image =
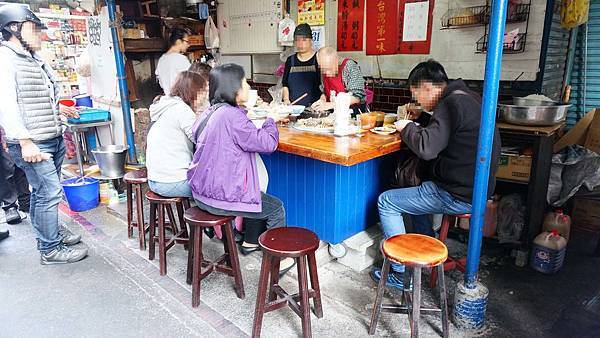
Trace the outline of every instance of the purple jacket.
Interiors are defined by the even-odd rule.
[[[261,212],[262,208],[255,153],[271,153],[275,151],[278,145],[279,135],[275,122],[271,119],[267,119],[261,129],[257,128],[241,108],[225,105],[213,113],[205,128],[197,138],[196,150],[187,175],[194,198],[209,206],[225,210],[247,212]],[[194,125],[194,134],[203,119],[212,111],[212,107],[203,113],[203,117]]]

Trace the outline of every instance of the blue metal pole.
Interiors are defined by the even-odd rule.
[[[464,277],[466,287],[470,289],[475,288],[481,251],[482,231],[487,201],[489,173],[495,128],[495,124],[501,67],[504,34],[508,0],[493,0],[487,51],[481,121],[476,164],[472,207],[466,269]]]
[[[135,154],[136,154],[134,136],[131,118],[131,108],[129,98],[128,87],[126,77],[123,53],[120,48],[115,18],[116,9],[115,0],[107,0],[106,2],[108,9],[113,44],[113,48],[116,64],[116,68],[120,94],[121,105],[124,121],[124,123],[128,148],[128,153],[130,161],[135,163],[137,162]]]

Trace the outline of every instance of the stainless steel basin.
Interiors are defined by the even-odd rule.
[[[113,179],[124,177],[125,171],[125,166],[128,146],[112,145],[99,147],[95,150],[91,150],[100,169],[102,176]]]
[[[517,106],[552,106],[557,105],[557,102],[553,101],[547,101],[536,99],[532,99],[521,97],[514,97],[513,100],[513,104]]]
[[[557,124],[562,122],[566,119],[566,115],[570,104],[561,104],[549,106],[522,106],[503,104],[498,105],[500,119],[505,122],[520,125],[543,126],[548,126]]]

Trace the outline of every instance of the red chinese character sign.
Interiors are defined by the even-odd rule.
[[[338,0],[338,16],[337,39],[337,49],[340,51],[363,51],[364,12],[365,0]]]
[[[434,4],[434,0],[399,0],[399,12],[398,16],[400,24],[398,38],[399,43],[397,53],[402,54],[429,54],[431,41],[433,14]]]
[[[367,20],[366,55],[382,55],[397,54],[399,41],[398,37],[399,31],[398,10],[399,0],[367,0],[367,9],[366,14]]]

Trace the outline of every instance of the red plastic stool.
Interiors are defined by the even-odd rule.
[[[470,219],[472,215],[468,214],[462,214],[460,215],[444,215],[442,221],[440,232],[439,240],[445,244],[449,232],[450,224],[455,224],[457,219]],[[466,257],[462,257],[458,258],[449,256],[444,264],[444,271],[456,269],[464,273],[466,268]],[[437,281],[437,275],[438,273],[437,269],[433,269],[430,276],[429,285],[430,288],[435,288]]]

